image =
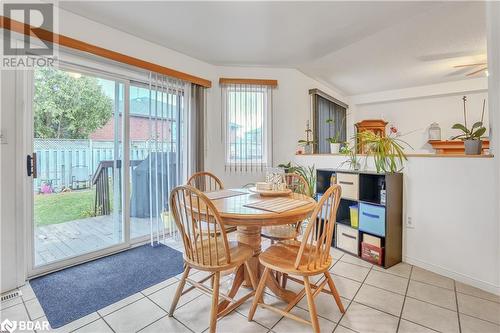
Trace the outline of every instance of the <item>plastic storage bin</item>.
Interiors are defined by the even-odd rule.
[[[363,203],[360,203],[359,208],[359,230],[372,234],[383,237],[385,237],[385,207],[381,206]]]
[[[349,207],[350,211],[350,215],[351,227],[354,228],[358,228],[359,222],[358,205],[352,205],[350,206]]]

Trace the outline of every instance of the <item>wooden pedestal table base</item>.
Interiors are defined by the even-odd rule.
[[[237,231],[238,235],[238,242],[251,246],[254,250],[254,257],[248,262],[253,272],[258,275],[258,278],[256,277],[255,281],[259,281],[263,268],[259,263],[258,257],[261,252],[261,226],[257,226],[253,227],[238,227]],[[277,297],[287,302],[288,303],[295,299],[297,295],[295,292],[282,288],[273,274],[268,274],[266,285]],[[232,286],[227,296],[234,298],[242,284],[246,287],[251,287],[251,281],[248,275],[249,273],[242,265],[236,273]],[[229,301],[225,300],[220,303],[218,307],[218,313],[220,313],[229,305]]]
[[[242,192],[246,192],[246,194],[216,199],[211,200],[225,226],[237,227],[237,234],[238,242],[249,245],[254,251],[254,256],[249,261],[249,266],[256,276],[255,281],[259,281],[261,274],[264,270],[260,266],[258,258],[261,252],[261,227],[266,226],[292,224],[306,219],[316,206],[315,200],[302,194],[294,193],[290,194],[287,198],[294,201],[301,200],[304,204],[280,213],[274,212],[248,207],[248,204],[258,201],[275,200],[271,197],[262,197],[257,194],[252,193],[247,189],[242,188],[236,190]],[[266,280],[266,286],[279,298],[289,303],[295,299],[297,294],[281,287],[278,281],[271,273]],[[249,276],[248,270],[242,265],[235,273],[233,284],[227,296],[228,298],[233,299],[242,285],[249,287],[252,286]],[[235,304],[229,305],[229,300],[225,300],[218,304],[218,315],[222,316],[229,311],[228,307],[233,307],[239,304]]]

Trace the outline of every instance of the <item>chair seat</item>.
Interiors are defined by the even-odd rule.
[[[250,246],[233,241],[228,241],[230,258],[230,263],[226,263],[226,258],[223,241],[220,237],[217,243],[214,238],[209,247],[208,241],[205,240],[203,246],[198,245],[193,249],[195,258],[198,254],[203,265],[197,263],[189,260],[188,258],[184,257],[185,261],[189,263],[193,267],[202,270],[211,270],[210,267],[217,266],[217,271],[220,271],[232,268],[240,265],[253,256],[253,250]],[[218,263],[215,259],[215,253],[218,253]],[[212,256],[212,262],[208,259]],[[205,259],[202,262],[201,257]]]
[[[291,225],[282,225],[278,226],[273,226],[263,227],[261,231],[261,236],[268,239],[279,241],[287,240],[291,240],[295,239],[298,235],[298,233],[295,226]]]
[[[262,253],[259,256],[260,263],[266,267],[276,271],[292,275],[307,276],[315,275],[327,271],[332,263],[332,257],[329,255],[326,261],[323,265],[319,265],[319,258],[313,261],[308,266],[306,253],[315,250],[310,246],[306,246],[302,259],[297,270],[294,266],[301,245],[301,241],[292,240],[277,243],[271,246]]]

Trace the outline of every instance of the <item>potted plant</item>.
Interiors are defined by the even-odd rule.
[[[408,143],[396,137],[394,134],[397,134],[397,130],[394,126],[388,136],[382,137],[370,131],[364,131],[357,134],[357,139],[365,143],[365,147],[367,148],[367,157],[372,155],[374,159],[376,170],[378,173],[383,172],[396,172],[401,171],[404,167],[404,161],[408,160],[404,150],[404,145],[410,147]]]
[[[336,136],[326,138],[326,139],[330,144],[330,150],[331,154],[338,154],[340,150],[341,143],[339,141],[340,136],[340,132],[338,130],[335,135]],[[327,124],[331,124],[335,122],[334,121],[333,119],[327,119],[326,122]]]
[[[354,145],[351,145],[347,143],[340,149],[340,153],[348,157],[348,160],[345,161],[340,164],[340,167],[344,166],[342,165],[347,165],[350,169],[354,170],[358,170],[360,169],[360,165]]]
[[[313,147],[315,143],[316,142],[311,139],[312,131],[310,127],[309,122],[308,120],[306,124],[306,128],[305,132],[306,134],[306,138],[304,141],[303,139],[298,141],[299,145],[303,146],[305,154],[312,154],[313,152]]]
[[[304,167],[299,165],[292,165],[290,161],[287,164],[283,163],[278,165],[278,167],[284,168],[286,173],[296,173],[300,175],[305,179],[308,184],[310,192],[306,194],[315,199],[316,177],[315,166]]]
[[[452,126],[452,129],[457,129],[462,131],[463,133],[459,135],[453,137],[452,140],[459,139],[463,140],[465,149],[465,155],[480,155],[482,150],[482,142],[481,138],[486,131],[486,129],[483,125],[484,116],[485,108],[485,100],[483,100],[483,105],[481,119],[480,121],[474,123],[470,129],[468,129],[467,122],[467,116],[466,107],[467,97],[463,95],[463,101],[464,109],[463,107],[464,117],[464,124],[457,123]]]

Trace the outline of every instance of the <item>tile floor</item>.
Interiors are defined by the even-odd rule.
[[[321,293],[316,299],[322,332],[350,333],[355,332],[457,332],[500,333],[500,297],[411,265],[401,263],[387,270],[376,267],[338,250],[331,249],[336,262],[331,270],[346,310],[344,316],[340,313],[330,295]],[[56,330],[54,332],[118,332],[204,332],[208,330],[210,298],[196,291],[182,297],[173,318],[167,314],[180,275],[151,287]],[[247,322],[247,316],[251,299],[231,314],[218,322],[218,332],[281,333],[310,332],[311,328],[300,323],[282,317],[273,312],[259,308],[253,322]],[[44,313],[31,288],[27,285],[21,288],[23,296],[1,304],[1,319],[45,321]],[[292,311],[295,315],[308,319],[307,303],[304,298]],[[265,302],[283,306],[283,302],[266,293]],[[221,289],[228,289],[231,283],[231,275],[222,278]],[[290,281],[290,289],[299,290],[300,286]],[[201,279],[203,272],[194,272]]]

